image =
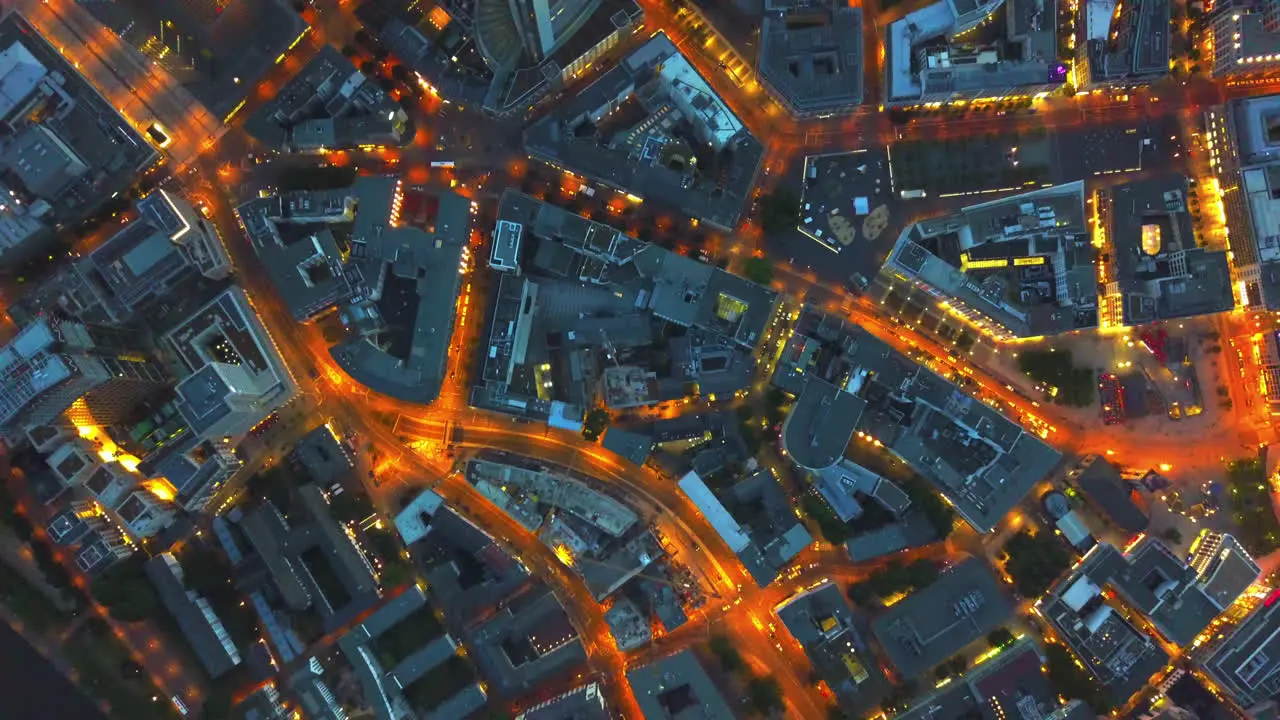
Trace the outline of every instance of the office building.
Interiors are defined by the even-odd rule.
[[[0,350],[0,434],[10,443],[25,442],[25,426],[50,424],[75,405],[69,421],[82,425],[108,424],[120,418],[145,395],[163,386],[167,380],[160,366],[136,346],[134,338],[120,331],[50,318],[40,320],[22,329],[17,336]]]
[[[644,720],[664,720],[668,718],[695,717],[711,720],[730,720],[737,717],[690,649],[678,653],[628,671],[626,677]]]
[[[271,412],[293,398],[297,390],[296,382],[242,289],[233,286],[217,296],[164,334],[160,344],[178,360],[183,371],[177,384],[178,408],[192,435],[204,439],[240,438]]]
[[[407,401],[429,403],[437,397],[446,378],[460,291],[470,262],[471,202],[449,191],[434,197],[407,192],[400,180],[391,176],[361,176],[349,188],[291,192],[253,200],[236,208],[240,221],[280,295],[297,320],[308,321],[336,307],[344,324],[352,331],[348,340],[331,348],[333,358],[352,378],[376,391]],[[412,224],[401,220],[402,211],[409,202],[434,209]]]
[[[1168,75],[1170,69],[1171,7],[1169,0],[1137,0],[1122,3],[1115,0],[1084,0],[1078,3],[1078,18],[1075,23],[1076,33],[1074,75],[1080,89],[1102,86],[1127,87],[1144,85]]]
[[[1146,687],[1149,679],[1166,665],[1169,655],[1158,642],[1133,624],[1130,613],[1159,607],[1156,591],[1163,597],[1181,584],[1185,588],[1193,574],[1185,575],[1176,560],[1158,548],[1144,545],[1131,558],[1107,543],[1099,543],[1066,576],[1062,578],[1036,603],[1035,611],[1050,624],[1056,635],[1076,656],[1105,692],[1109,702],[1123,704],[1135,693]],[[1170,597],[1171,605],[1164,632],[1183,636],[1203,619],[1205,624],[1212,620],[1202,604],[1191,602],[1185,617],[1179,618],[1176,598]],[[1150,571],[1151,588],[1143,586],[1141,577]],[[1130,601],[1134,604],[1133,610],[1125,610]]]
[[[1235,100],[1209,109],[1205,115],[1205,142],[1217,185],[1213,190],[1220,199],[1228,246],[1233,256],[1233,284],[1237,293],[1237,306],[1243,308],[1264,308],[1271,311],[1280,310],[1280,124],[1280,94]]]
[[[314,152],[372,146],[398,146],[408,144],[413,138],[413,129],[405,109],[382,88],[375,79],[365,76],[336,47],[325,45],[306,67],[246,121],[245,129],[262,144],[288,152]]]
[[[768,0],[761,26],[758,68],[761,77],[787,105],[792,114],[801,117],[819,117],[849,113],[862,103],[864,81],[862,8],[840,3],[812,3],[787,0]]]
[[[43,313],[54,312],[92,323],[150,325],[147,311],[171,294],[202,278],[212,281],[225,279],[231,273],[231,263],[216,228],[184,198],[160,189],[135,202],[136,217],[87,255],[80,258],[19,300],[8,312],[19,323],[32,322]]]
[[[816,474],[840,464],[853,437],[890,449],[942,492],[965,520],[980,532],[989,532],[1030,489],[1058,465],[1062,454],[994,409],[961,391],[957,386],[902,355],[868,332],[839,318],[815,312],[803,312],[775,368],[773,384],[797,398],[782,427],[781,442],[792,462]]]
[[[1228,698],[1240,708],[1246,709],[1275,698],[1280,692],[1280,604],[1277,600],[1277,593],[1273,592],[1265,600],[1234,627],[1223,628],[1220,639],[1216,637],[1200,649],[1196,656],[1197,665]]]
[[[243,515],[236,523],[247,542],[248,550],[237,567],[238,585],[251,594],[270,590],[284,608],[294,613],[310,609],[317,613],[328,632],[343,627],[377,604],[380,594],[376,571],[352,535],[333,517],[325,491],[312,484],[301,486],[297,494],[299,500],[287,520],[276,505],[268,500]]]
[[[525,131],[525,146],[531,157],[631,196],[663,205],[719,229],[734,228],[763,158],[763,147],[665,34],[659,33],[573,97],[566,99]],[[636,113],[613,113],[624,104],[638,108]]]
[[[963,648],[1001,625],[1013,614],[1014,606],[1004,589],[981,558],[969,558],[942,571],[935,582],[914,592],[889,608],[872,622],[873,633],[901,679],[915,678],[946,660]]]
[[[241,656],[233,641],[206,598],[185,587],[182,566],[172,554],[166,552],[154,556],[143,565],[144,571],[165,609],[173,618],[206,672],[214,679],[224,675],[241,662]]]
[[[1109,247],[1112,262],[1102,268],[1106,290],[1103,300],[1103,322],[1108,326],[1132,326],[1230,311],[1235,306],[1231,273],[1226,250],[1209,250],[1198,243],[1188,206],[1189,180],[1181,175],[1135,181],[1101,190],[1095,195],[1095,208]]]
[[[890,690],[890,684],[882,671],[866,638],[865,628],[861,627],[839,586],[828,581],[815,588],[802,591],[784,601],[775,608],[775,612],[792,636],[804,649],[816,672],[834,695],[842,709],[851,713],[864,713],[883,700]]]
[[[578,632],[557,596],[543,584],[527,589],[511,598],[497,610],[467,632],[466,642],[470,655],[480,670],[489,680],[494,691],[504,696],[528,691],[543,680],[574,667],[586,660],[586,652]]]
[[[770,469],[765,468],[735,483],[718,497],[706,485],[696,472],[691,471],[680,480],[679,486],[722,538],[736,554],[758,585],[762,587],[769,585],[790,561],[813,542],[813,538],[794,513],[789,499]]]
[[[881,271],[907,280],[985,334],[1001,340],[1047,336],[1098,326],[1098,298],[1094,248],[1086,216],[1083,180],[967,207],[956,214],[915,223],[904,229]]]
[[[999,650],[983,653],[967,671],[957,678],[916,698],[909,710],[897,716],[895,720],[967,720],[971,718],[1043,718],[1047,720],[1066,720],[1053,714],[1059,709],[1058,693],[1042,669],[1043,658],[1034,640],[1023,638]],[[1076,720],[1097,720],[1094,714],[1086,713]]]
[[[931,103],[998,99],[1012,96],[1027,97],[1054,92],[1068,80],[1068,67],[1057,58],[1057,2],[1025,3],[1018,0],[940,0],[890,23],[884,33],[884,105],[894,107],[914,107]],[[980,28],[1002,7],[1007,31],[992,38]]]
[[[1215,77],[1265,75],[1280,67],[1280,6],[1268,0],[1220,0],[1213,3],[1208,22],[1213,42],[1212,72]]]
[[[580,424],[582,408],[601,402],[615,408],[653,405],[690,396],[729,397],[750,387],[756,365],[752,352],[763,340],[775,315],[778,294],[746,279],[629,236],[616,229],[514,191],[502,195],[498,214],[501,231],[513,234],[519,227],[520,243],[510,260],[521,272],[502,274],[492,312],[481,381],[473,392],[472,404],[566,427]],[[670,324],[689,330],[669,338],[660,356],[654,348]]]
[[[578,687],[522,711],[514,720],[610,720],[611,716],[601,687],[597,681]]]
[[[643,13],[634,0],[486,0],[480,3],[446,0],[424,15],[420,8],[395,0],[376,0],[362,4],[357,13],[368,28],[375,29],[381,42],[430,90],[448,101],[468,107],[476,107],[495,117],[519,116],[554,97],[554,93],[606,59],[608,53],[643,28]],[[449,32],[441,39],[436,34],[445,27]]]
[[[0,83],[4,88],[0,106],[0,264],[19,264],[46,248],[56,233],[74,227],[134,183],[139,173],[158,159],[156,151],[133,129],[125,118],[50,44],[17,13],[9,13],[0,24]]]

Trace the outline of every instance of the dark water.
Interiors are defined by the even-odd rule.
[[[0,620],[0,717],[4,720],[45,720],[55,718],[61,720],[106,720],[101,710],[38,652],[7,624]]]

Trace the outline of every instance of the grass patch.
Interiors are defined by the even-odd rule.
[[[1280,547],[1280,530],[1272,506],[1269,483],[1265,477],[1265,471],[1259,459],[1247,459],[1234,461],[1228,467],[1227,483],[1230,488],[1233,518],[1239,528],[1240,540],[1254,557],[1266,555]]]
[[[178,717],[167,697],[144,677],[132,678],[125,676],[121,669],[125,662],[131,660],[130,652],[113,633],[92,634],[87,625],[73,634],[63,646],[64,654],[79,674],[79,686],[92,697],[107,702],[111,708],[111,716],[136,720],[173,720]],[[160,696],[160,701],[152,702],[151,696]]]
[[[29,582],[27,578],[4,562],[0,562],[0,602],[22,621],[30,630],[40,633],[44,633],[60,626],[68,619],[47,597]]]

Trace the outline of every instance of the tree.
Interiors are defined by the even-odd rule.
[[[584,420],[582,434],[583,438],[590,442],[596,442],[606,430],[610,422],[610,416],[607,410],[601,407],[597,407],[589,411]]]
[[[1016,639],[1012,632],[1002,626],[992,631],[987,635],[987,643],[992,649],[1003,648],[1013,643]]]
[[[391,77],[398,82],[403,83],[407,83],[409,79],[409,71],[403,64],[396,64],[391,67],[390,72]]]
[[[1176,545],[1181,543],[1183,538],[1179,529],[1175,527],[1171,527],[1162,532],[1162,537],[1170,543]]]
[[[1061,695],[1068,698],[1077,698],[1088,704],[1097,715],[1104,715],[1108,713],[1112,704],[1106,696],[1100,684],[1096,683],[1090,675],[1078,666],[1070,651],[1061,644],[1051,643],[1046,646],[1047,674],[1053,688]]]
[[[792,191],[786,188],[779,188],[773,192],[762,196],[760,200],[760,217],[762,229],[767,233],[776,233],[785,231],[796,227],[800,219],[800,198]]]
[[[727,672],[736,673],[745,667],[740,655],[729,638],[723,635],[713,635],[709,641],[709,648]]]
[[[377,70],[377,64],[371,60],[367,60],[362,62],[359,69],[362,74],[370,77],[376,74]]]
[[[782,707],[781,697],[782,697],[780,684],[774,676],[759,676],[751,679],[748,683],[748,695],[751,706],[761,714],[768,714]]]
[[[1063,543],[1050,533],[1044,532],[1033,535],[1024,529],[1009,540],[1003,549],[1006,554],[1005,570],[1013,579],[1016,592],[1024,598],[1036,598],[1043,594],[1048,588],[1071,565],[1071,559]]]
[[[743,272],[743,276],[755,283],[768,287],[773,279],[774,269],[772,262],[762,257],[751,257],[744,262]]]
[[[158,597],[141,570],[141,558],[136,561],[126,561],[111,568],[95,579],[92,585],[93,597],[106,608],[111,617],[121,622],[137,622],[153,616],[161,610]]]
[[[356,49],[350,45],[343,45],[340,50],[341,53],[344,57],[349,58],[354,57],[356,53]]]
[[[865,582],[859,582],[850,586],[848,590],[848,597],[855,605],[864,606],[872,603],[875,599],[875,594]]]

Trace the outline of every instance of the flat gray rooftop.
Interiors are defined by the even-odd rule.
[[[758,65],[761,75],[797,113],[806,115],[847,111],[862,103],[863,95],[863,43],[862,8],[831,6],[766,12],[762,22]]]
[[[1136,181],[1111,188],[1108,194],[1109,227],[1108,238],[1112,244],[1116,275],[1122,296],[1124,321],[1127,326],[1229,311],[1234,308],[1234,295],[1226,252],[1206,250],[1198,245],[1193,221],[1188,208],[1189,180],[1181,175]]]
[[[933,584],[916,591],[891,607],[873,622],[873,632],[902,678],[915,678],[1005,622],[1014,613],[1014,606],[1002,586],[982,559],[970,558],[943,572]]]
[[[660,720],[692,718],[707,720],[733,720],[735,714],[690,649],[678,653],[627,671],[627,678],[644,720]]]
[[[737,222],[763,156],[763,146],[731,114],[702,78],[691,70],[673,79],[677,66],[689,66],[666,35],[660,33],[578,94],[559,103],[553,111],[526,129],[525,146],[530,155],[598,182],[673,209],[717,227],[731,230]],[[697,95],[697,102],[671,95],[668,88]],[[618,107],[626,110],[611,115]]]

